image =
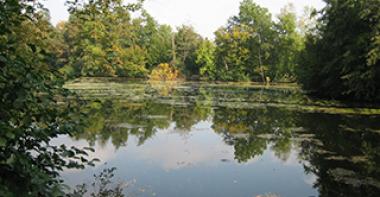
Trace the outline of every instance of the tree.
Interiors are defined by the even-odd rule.
[[[197,33],[194,31],[193,27],[183,25],[177,29],[177,33],[175,35],[175,47],[176,53],[178,60],[176,67],[177,66],[181,72],[187,76],[198,75],[199,75],[199,65],[196,64],[196,53],[195,53],[202,41],[202,37]]]
[[[38,2],[23,0],[0,1],[0,115],[0,193],[4,196],[56,196],[63,195],[64,188],[60,179],[59,172],[66,168],[82,168],[86,164],[93,164],[86,157],[86,151],[73,147],[57,146],[50,144],[50,140],[60,135],[71,135],[75,132],[80,130],[77,106],[75,100],[66,99],[73,96],[67,90],[63,89],[63,81],[60,75],[50,64],[55,51],[50,48],[50,33],[42,7]]]
[[[327,6],[322,10],[317,32],[308,36],[305,50],[302,54],[298,75],[303,88],[318,96],[333,99],[342,99],[357,100],[380,101],[380,44],[379,28],[380,24],[380,0],[375,0],[365,1],[349,0],[345,1],[341,0],[325,0]]]
[[[298,59],[299,54],[303,47],[303,40],[301,36],[297,30],[297,19],[296,14],[294,10],[294,7],[291,3],[281,10],[281,12],[278,16],[278,21],[275,25],[275,29],[277,34],[277,37],[275,45],[275,56],[276,61],[272,72],[273,79],[277,80],[294,81],[295,75],[295,68],[297,67]]]
[[[146,26],[140,25],[146,21],[142,18],[132,19],[130,12],[140,8],[140,2],[136,5],[132,4],[124,5],[122,0],[117,0],[103,1],[98,0],[94,1],[70,1],[70,17],[69,21],[66,25],[65,37],[70,49],[69,54],[70,60],[68,66],[80,72],[79,76],[117,76],[140,77],[145,76],[147,73],[145,66],[147,62],[145,45],[148,45],[151,27],[151,18],[147,15],[142,14],[148,22]]]
[[[202,41],[202,42],[199,48],[197,49],[196,54],[196,64],[200,66],[200,76],[205,77],[210,80],[215,80],[217,76],[217,72],[215,62],[215,47],[214,43],[206,39],[207,40]]]
[[[161,63],[167,63],[171,62],[172,58],[172,36],[174,35],[170,26],[166,25],[159,25],[156,32],[152,36],[151,43],[148,47],[148,66],[150,69],[157,65]]]
[[[217,48],[216,53],[217,66],[221,69],[221,79],[226,80],[233,80],[237,81],[244,80],[257,80],[266,81],[266,72],[273,63],[273,59],[271,55],[273,48],[272,42],[274,38],[273,24],[270,13],[267,9],[263,8],[256,4],[251,0],[244,0],[240,5],[240,11],[238,15],[231,18],[226,27],[217,31],[215,40]]]
[[[249,76],[247,70],[245,70],[249,67],[248,60],[250,55],[250,51],[247,44],[249,38],[249,34],[243,31],[238,27],[231,28],[233,29],[221,28],[215,33],[216,37],[215,39],[216,49],[215,55],[216,55],[217,76],[218,80],[231,81],[238,81],[249,80]]]

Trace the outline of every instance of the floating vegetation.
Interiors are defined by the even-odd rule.
[[[329,172],[328,173],[333,176],[335,180],[351,185],[354,187],[358,188],[363,185],[370,185],[372,186],[380,189],[380,181],[377,180],[371,177],[360,177],[356,172],[349,170],[348,170],[341,168],[337,168],[335,169],[329,170]]]
[[[242,108],[266,108],[270,107],[281,108],[308,113],[318,113],[354,115],[380,115],[380,106],[374,107],[363,106],[355,107],[350,107],[349,105],[335,101],[314,100],[304,95],[297,85],[293,84],[273,84],[269,86],[255,83],[216,83],[194,82],[157,82],[135,81],[128,81],[119,79],[101,78],[84,78],[67,83],[65,87],[76,92],[85,100],[105,100],[109,99],[132,102],[143,102],[147,100],[154,100],[155,102],[177,106],[187,106],[196,103],[213,107],[225,107],[241,109]]]
[[[115,125],[112,127],[119,128],[124,128],[128,129],[143,128],[147,126],[139,125],[135,125],[127,123],[122,123]]]

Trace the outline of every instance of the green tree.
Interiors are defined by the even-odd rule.
[[[175,47],[177,58],[176,66],[180,69],[181,73],[185,74],[186,76],[199,75],[199,66],[196,62],[196,51],[199,47],[202,41],[202,37],[197,33],[195,31],[192,26],[187,26],[183,25],[177,29],[177,33],[175,35]]]
[[[66,168],[82,168],[84,163],[92,164],[86,158],[87,153],[83,150],[76,148],[69,148],[64,145],[58,146],[50,144],[50,140],[60,135],[72,135],[75,131],[79,131],[78,122],[78,108],[74,100],[66,99],[72,96],[68,91],[62,88],[63,80],[59,74],[51,65],[51,57],[55,57],[55,51],[50,48],[50,26],[46,24],[46,16],[42,10],[42,6],[37,2],[32,2],[25,0],[9,0],[0,2],[0,112],[0,195],[5,196],[62,196],[64,188],[60,179],[59,172]]]
[[[217,77],[219,80],[232,81],[239,81],[250,80],[246,70],[249,66],[248,61],[250,55],[250,51],[247,45],[249,37],[249,33],[243,31],[238,27],[233,27],[232,29],[222,28],[218,30],[215,34],[216,36],[215,40],[216,48],[215,54],[217,71]]]
[[[149,41],[144,33],[149,34],[147,25],[142,27],[141,23],[146,22],[142,18],[136,19],[132,19],[131,12],[139,8],[130,4],[126,6],[121,0],[102,1],[99,0],[95,1],[70,1],[70,17],[69,21],[66,25],[65,37],[70,49],[69,55],[70,59],[68,66],[75,70],[79,71],[81,76],[117,76],[140,77],[144,76],[148,73],[145,67],[147,62],[146,57],[147,50],[143,47]],[[149,16],[143,15],[149,23],[150,21]]]
[[[274,26],[277,33],[277,38],[275,44],[275,57],[276,61],[273,69],[272,70],[273,74],[272,75],[274,80],[287,81],[294,81],[295,75],[295,68],[297,67],[298,59],[299,54],[303,47],[303,41],[302,36],[298,33],[297,28],[297,19],[296,14],[294,10],[294,7],[291,3],[281,10],[281,12],[278,16],[278,21]]]
[[[200,71],[199,71],[201,76],[206,78],[210,80],[215,80],[217,76],[217,73],[215,61],[215,47],[214,43],[206,39],[207,40],[202,41],[202,42],[199,48],[197,49],[196,54],[196,62],[200,67]]]
[[[318,96],[335,99],[365,100],[372,101],[380,101],[380,52],[380,38],[379,34],[380,24],[380,0],[363,1],[351,0],[325,0],[326,6],[322,11],[317,30],[316,32],[308,36],[305,50],[302,54],[298,75],[303,88]]]
[[[275,33],[273,29],[273,24],[270,13],[267,9],[263,8],[256,4],[251,0],[244,0],[240,5],[240,11],[238,15],[231,18],[228,23],[226,28],[219,29],[216,34],[216,44],[217,48],[216,53],[217,66],[221,69],[221,80],[232,80],[236,81],[247,80],[257,80],[266,81],[267,71],[273,63],[273,59],[271,55],[273,48],[273,42]]]
[[[172,39],[173,33],[171,27],[167,25],[159,25],[156,32],[152,35],[151,42],[151,43],[148,47],[148,64],[149,68],[154,68],[152,67],[156,66],[161,63],[170,63],[172,59]]]

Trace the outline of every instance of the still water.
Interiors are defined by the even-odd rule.
[[[77,93],[88,103],[84,108],[86,125],[85,131],[72,138],[62,137],[54,142],[78,146],[93,146],[96,150],[93,156],[102,160],[98,165],[81,170],[64,171],[63,176],[67,184],[72,186],[85,182],[91,182],[93,175],[108,167],[117,167],[116,180],[126,182],[128,186],[124,190],[127,196],[190,197],[194,196],[279,197],[343,196],[380,196],[380,116],[379,109],[347,108],[342,104],[313,100],[303,95],[296,86],[275,85],[270,87],[252,84],[166,83],[128,82],[105,79],[83,79],[66,86]]]

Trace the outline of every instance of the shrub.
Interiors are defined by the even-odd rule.
[[[178,79],[180,75],[180,72],[174,67],[166,63],[161,63],[163,64],[159,64],[156,68],[155,67],[152,71],[149,77],[150,77],[150,80],[157,81],[174,81]]]

